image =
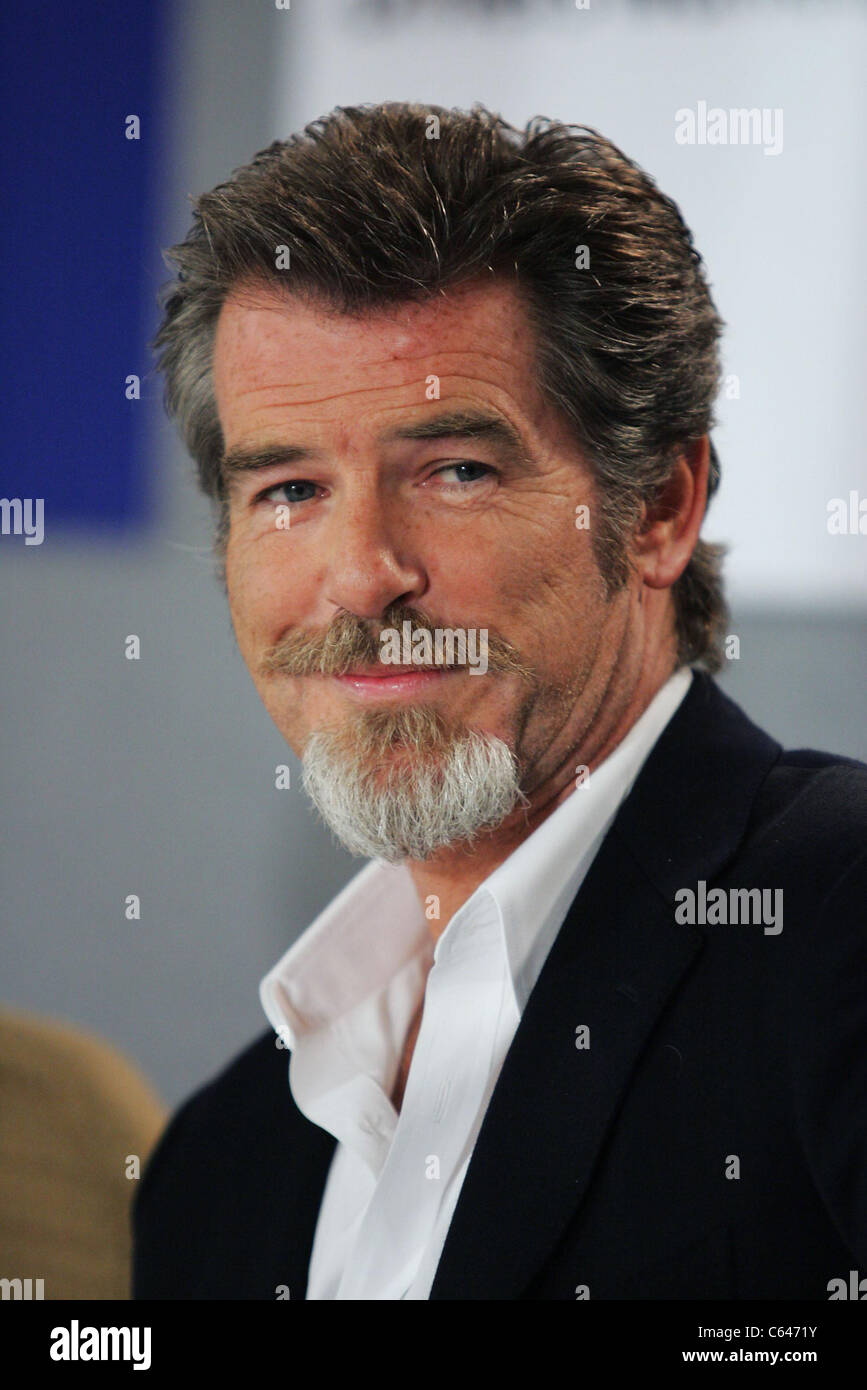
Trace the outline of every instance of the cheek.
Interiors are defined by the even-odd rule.
[[[226,553],[227,590],[230,603],[243,619],[255,622],[265,616],[269,610],[275,610],[293,593],[289,571],[289,560],[281,546],[282,538],[269,537],[265,542],[248,536],[243,530],[232,528],[229,534]]]
[[[318,614],[317,599],[321,597],[322,577],[315,571],[306,569],[288,549],[288,537],[271,538],[270,542],[250,541],[230,534],[226,555],[226,581],[228,604],[239,651],[271,717],[291,743],[298,713],[310,695],[308,682],[276,682],[258,671],[264,652],[289,630],[301,627],[326,627],[329,620],[329,614]]]
[[[575,633],[597,622],[604,598],[604,587],[593,554],[589,534],[559,525],[550,527],[541,535],[533,534],[532,543],[517,544],[483,566],[485,590],[491,595],[499,610],[525,625],[551,640],[555,633]]]
[[[504,579],[498,601],[502,630],[518,646],[545,684],[561,692],[574,692],[582,687],[603,650],[610,613],[601,577],[590,552],[589,540],[566,537],[559,552],[553,538],[546,557],[523,558]]]
[[[262,554],[253,546],[233,539],[230,533],[226,554],[226,584],[229,609],[241,653],[249,664],[258,649],[273,640],[274,630],[291,619],[286,612],[287,598],[292,592],[288,585],[279,583],[273,565],[264,565]]]

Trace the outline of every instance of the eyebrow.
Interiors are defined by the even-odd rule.
[[[502,416],[474,410],[458,410],[399,427],[383,436],[384,444],[400,439],[420,441],[454,438],[485,440],[503,447],[528,469],[532,469],[532,462],[520,433]],[[312,460],[321,457],[322,450],[288,444],[247,448],[239,447],[224,452],[221,461],[222,477],[228,481],[244,473],[259,471],[271,467]]]

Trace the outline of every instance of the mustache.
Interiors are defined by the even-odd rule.
[[[402,633],[404,623],[411,623],[411,637],[421,630],[433,634],[446,629],[448,625],[437,624],[409,605],[398,603],[388,606],[380,620],[367,621],[345,611],[338,613],[326,630],[296,629],[287,633],[265,653],[260,664],[260,673],[296,676],[345,674],[360,667],[374,667],[380,664],[381,646],[380,635],[384,629],[396,629]],[[515,647],[500,635],[487,630],[487,670],[508,674],[515,674],[530,685],[536,684],[534,674]],[[456,669],[459,663],[435,660],[429,663],[412,663],[422,670],[436,667]]]

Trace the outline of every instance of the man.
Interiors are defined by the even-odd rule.
[[[539,120],[520,133],[480,107],[466,113],[393,104],[342,111],[271,147],[198,203],[157,340],[169,403],[219,512],[218,545],[238,645],[269,714],[303,762],[305,786],[325,819],[350,850],[373,859],[264,978],[261,997],[271,1028],[177,1112],[143,1180],[135,1214],[137,1298],[480,1299],[827,1298],[831,1280],[867,1263],[867,939],[863,926],[867,768],[820,752],[785,753],[715,686],[726,622],[719,551],[698,536],[720,469],[710,441],[721,325],[680,212],[631,161],[594,132]]]

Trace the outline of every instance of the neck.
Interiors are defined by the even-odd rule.
[[[673,673],[670,664],[662,664],[639,680],[615,716],[603,719],[603,710],[611,708],[608,699],[604,701],[579,741],[560,761],[557,770],[529,795],[530,804],[513,811],[494,832],[480,836],[471,848],[463,843],[445,848],[425,861],[407,861],[420,901],[428,914],[432,897],[437,916],[429,916],[430,932],[435,943],[454,915],[476,890],[575,790],[575,767],[586,766],[591,774],[614,751]]]

